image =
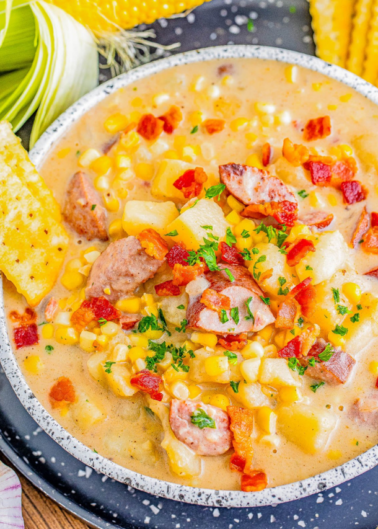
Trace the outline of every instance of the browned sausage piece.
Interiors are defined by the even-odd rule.
[[[114,302],[119,299],[133,294],[136,288],[154,276],[157,271],[165,260],[158,260],[148,255],[142,247],[138,239],[132,236],[112,242],[95,262],[92,268],[87,282],[86,297],[96,297],[105,296],[110,302]],[[110,287],[111,294],[106,294],[103,290]]]
[[[363,425],[370,426],[377,428],[378,426],[378,389],[368,395],[360,398],[355,401],[350,410],[349,415],[351,419],[356,421]]]
[[[323,229],[329,226],[333,220],[334,214],[321,211],[314,211],[306,214],[301,217],[299,221],[304,224],[311,227],[315,227],[318,229]]]
[[[317,357],[324,349],[327,343],[323,340],[319,340],[308,353],[308,356],[300,359],[301,364],[308,367],[305,374],[317,380],[323,381],[332,385],[342,384],[346,383],[356,363],[355,359],[345,352],[338,348],[334,349],[334,353],[328,361],[317,362],[314,366],[310,366],[308,362],[310,357]]]
[[[268,171],[245,165],[237,164],[228,164],[219,166],[220,180],[226,187],[229,193],[230,193],[241,202],[246,205],[259,204],[263,204],[271,202],[277,202],[288,201],[297,204],[296,197],[289,189],[279,178],[270,175]]]
[[[128,330],[133,328],[142,318],[142,316],[137,314],[122,314],[122,315],[119,321],[121,326],[123,330]]]
[[[105,208],[102,205],[102,200],[100,196],[94,188],[92,184],[83,172],[78,172],[73,177],[69,183],[65,205],[63,211],[63,216],[65,220],[79,235],[83,235],[88,241],[97,238],[104,241],[108,240],[106,228],[106,220],[107,216]]]
[[[173,432],[178,439],[194,451],[197,455],[215,456],[223,454],[229,450],[231,446],[231,433],[229,425],[229,418],[226,412],[219,408],[214,406],[188,400],[183,401],[174,399],[171,401],[170,414],[170,425]],[[194,412],[200,408],[215,421],[216,428],[205,427],[201,429],[190,421]]]
[[[269,308],[260,298],[265,296],[252,277],[250,273],[244,266],[219,264],[221,271],[208,272],[203,275],[209,283],[208,288],[212,289],[226,296],[230,299],[230,308],[238,308],[239,322],[237,323],[231,318],[230,311],[227,311],[229,322],[222,323],[217,312],[208,308],[200,302],[202,294],[195,296],[190,296],[187,314],[188,326],[192,328],[220,334],[237,334],[247,332],[255,332],[260,330],[274,321],[275,319]],[[247,307],[247,301],[251,298],[249,306],[254,318],[251,318]],[[227,268],[234,278],[232,283],[229,277],[225,271]]]

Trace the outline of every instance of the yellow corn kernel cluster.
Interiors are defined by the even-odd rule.
[[[229,364],[227,356],[212,356],[205,359],[204,363],[204,367],[206,372],[209,376],[214,377],[218,376],[224,373],[229,369]]]
[[[249,342],[241,351],[242,356],[246,360],[252,358],[260,358],[265,355],[264,354],[264,348],[260,342],[256,341],[249,341]]]
[[[107,118],[104,124],[104,127],[106,131],[113,134],[121,131],[125,129],[128,123],[128,118],[120,113],[117,113],[112,115]]]
[[[41,359],[38,355],[29,355],[24,361],[24,368],[30,373],[34,375],[38,375],[43,369],[44,368],[44,364]]]
[[[343,285],[342,290],[343,293],[351,304],[357,304],[360,302],[362,294],[361,289],[358,284],[352,282],[348,282]]]
[[[191,341],[196,344],[199,344],[205,347],[209,347],[213,349],[216,345],[218,340],[216,335],[215,334],[207,333],[193,332],[191,336]]]
[[[231,195],[230,194],[227,198],[227,203],[231,208],[233,210],[239,213],[245,209],[245,206],[241,203],[234,197]]]
[[[258,408],[256,414],[256,422],[260,429],[264,432],[268,434],[275,433],[275,427],[277,416],[270,407],[266,406],[261,406],[263,407]]]
[[[208,399],[208,404],[218,407],[226,411],[228,406],[230,406],[230,401],[227,396],[226,396],[222,394],[217,394],[213,395],[210,395]]]

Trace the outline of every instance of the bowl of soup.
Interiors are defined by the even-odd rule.
[[[18,397],[35,420],[60,445],[85,464],[110,477],[147,492],[177,500],[206,505],[235,507],[274,504],[299,498],[351,479],[376,465],[378,433],[378,353],[375,346],[378,329],[378,239],[377,156],[378,90],[350,73],[312,57],[278,49],[249,46],[229,46],[199,50],[163,59],[108,81],[75,104],[50,127],[29,155],[60,207],[69,242],[64,265],[51,292],[28,305],[9,280],[4,279],[0,360]]]

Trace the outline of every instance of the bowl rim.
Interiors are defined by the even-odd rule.
[[[234,491],[205,489],[164,481],[137,473],[119,465],[96,453],[79,441],[59,424],[42,405],[35,396],[26,381],[14,356],[8,335],[3,298],[3,287],[1,282],[0,289],[0,361],[5,373],[21,403],[41,428],[69,453],[84,464],[109,477],[145,492],[170,499],[200,505],[218,507],[249,507],[271,505],[295,500],[334,487],[371,469],[378,463],[378,445],[341,465],[325,472],[303,480],[253,493]],[[319,72],[355,90],[378,105],[378,89],[369,83],[339,67],[327,63],[317,58],[300,53],[271,47],[244,45],[228,45],[205,48],[170,56],[142,66],[108,81],[88,93],[62,114],[43,134],[30,153],[30,158],[37,168],[41,167],[49,152],[77,120],[106,97],[119,89],[158,72],[181,65],[217,59],[252,58],[282,62],[298,66]]]

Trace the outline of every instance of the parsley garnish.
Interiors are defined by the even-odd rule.
[[[256,268],[258,264],[266,261],[266,257],[265,255],[261,255],[256,261],[253,267],[253,275],[254,279],[259,280],[261,275],[261,271],[257,273],[256,272]]]
[[[200,227],[206,230],[213,230],[213,226],[209,225],[205,225],[203,226]]]
[[[229,363],[232,365],[236,365],[237,363],[237,354],[227,350],[228,351],[224,351],[224,354],[227,358],[228,356]]]
[[[230,386],[234,392],[234,393],[238,393],[239,391],[239,387],[240,381],[236,382],[234,381],[230,381]]]
[[[96,207],[96,204],[93,204],[91,207],[91,211],[94,211]]]
[[[178,235],[178,234],[177,230],[173,230],[175,231],[170,232],[164,235],[166,236],[173,237]]]
[[[201,245],[197,253],[197,258],[198,258],[197,262],[199,262],[199,257],[203,257],[210,271],[215,271],[219,270],[217,263],[216,257],[216,253],[215,253],[218,249],[218,244],[209,240],[204,238],[204,245]]]
[[[231,308],[230,314],[232,318],[236,325],[238,324],[240,320],[239,319],[239,311],[238,307],[233,307],[235,308]]]
[[[284,289],[282,289],[282,287],[287,281],[285,278],[280,276],[278,279],[278,281],[280,285],[280,287],[277,294],[286,296],[289,292],[289,288],[287,287]]]
[[[175,330],[178,332],[186,333],[186,327],[188,323],[188,320],[184,319],[180,322],[180,327],[176,327]]]
[[[244,229],[241,234],[241,237],[244,238],[248,238],[250,237],[250,233],[246,230]]]
[[[326,384],[324,383],[326,382],[322,381],[321,382],[313,384],[314,385],[310,385],[310,388],[315,394],[317,390],[324,385]]]
[[[194,133],[198,132],[199,128],[198,124],[197,126],[196,124],[191,131],[190,134],[196,134]]]
[[[218,200],[219,202],[222,193],[226,188],[225,184],[220,183],[220,184],[215,185],[206,190],[205,197],[206,198],[210,199],[215,197],[218,196]]]
[[[303,323],[304,323],[304,319],[301,317],[299,317],[297,321],[297,325],[300,327],[302,327]]]
[[[199,408],[191,415],[191,423],[197,426],[201,429],[204,429],[205,427],[209,428],[216,429],[216,425],[214,419],[211,418],[203,409]]]
[[[301,365],[296,357],[290,357],[288,361],[288,366],[291,370],[296,371],[300,374],[299,375],[303,376],[307,368]]]
[[[44,322],[46,321],[39,323],[38,326],[42,326],[48,324],[48,322]]]
[[[344,336],[348,333],[348,329],[347,328],[342,326],[336,325],[335,329],[332,332],[335,334],[342,336]]]
[[[150,340],[149,341],[148,349],[156,353],[153,357],[147,356],[145,360],[146,362],[147,369],[157,372],[157,364],[164,360],[166,352],[170,352],[172,356],[173,362],[172,366],[177,372],[180,369],[185,372],[189,372],[189,366],[185,365],[183,362],[187,354],[192,358],[195,358],[195,353],[191,350],[186,351],[186,346],[181,347],[177,347],[172,344],[167,345],[165,342],[159,344]]]
[[[296,7],[294,6],[290,6],[289,8],[289,12],[293,14],[296,13]]]
[[[239,253],[242,255],[243,259],[247,261],[251,261],[252,260],[250,252],[247,248],[244,248],[242,252]]]
[[[331,344],[327,344],[325,348],[318,356],[321,361],[325,362],[329,361],[332,357],[334,353],[334,349],[333,351]]]
[[[259,253],[259,249],[255,247],[255,249],[254,247],[251,251],[253,252],[251,253],[255,255]]]
[[[168,331],[166,322],[162,311],[158,308],[158,313],[160,321],[157,319],[155,315],[146,316],[142,318],[138,324],[138,332],[143,333],[150,329],[153,330],[157,330],[166,331],[169,336],[170,332]]]
[[[108,321],[104,318],[100,318],[98,321],[99,325],[102,326],[106,324],[107,322]]]
[[[267,305],[270,305],[270,298],[268,297],[259,296],[262,301]]]
[[[316,361],[314,357],[310,357],[309,360],[309,362],[308,362],[311,367],[314,367],[316,363]]]
[[[236,238],[233,234],[229,226],[226,231],[226,244],[231,247],[232,245],[236,243]]]
[[[220,312],[220,317],[219,315],[220,321],[221,323],[225,323],[229,321],[229,319],[227,315],[227,313],[223,308]]]
[[[234,283],[235,279],[233,275],[229,269],[227,268],[224,269],[224,270],[232,283],[233,281]]]
[[[112,365],[116,363],[117,362],[110,361],[108,361],[104,363],[105,371],[106,373],[111,374],[112,372]]]
[[[254,316],[250,308],[250,302],[252,301],[252,297],[251,297],[247,299],[246,304],[248,315],[244,318],[247,320],[252,320],[253,325],[255,321],[255,320]]]
[[[55,348],[51,345],[47,345],[45,346],[45,350],[49,355],[54,349]]]
[[[333,297],[335,304],[339,303],[340,301],[340,296],[339,289],[333,288],[332,289]]]
[[[187,260],[186,260],[188,263],[188,265],[193,266],[201,261],[199,257],[194,250],[190,250],[188,253],[189,255]]]
[[[303,199],[307,198],[310,195],[305,191],[307,190],[301,190],[296,193]]]
[[[337,306],[337,310],[338,314],[343,315],[350,313],[350,311],[346,306],[338,305]]]
[[[360,304],[358,304],[357,307],[358,310],[362,310],[362,305]]]
[[[176,309],[184,310],[185,308],[185,306],[184,305],[180,305],[176,307],[178,308]]]
[[[355,313],[350,319],[351,322],[354,323],[359,322],[360,315],[359,313]]]
[[[308,271],[312,271],[314,269],[310,266],[308,265],[307,264],[305,269]]]

